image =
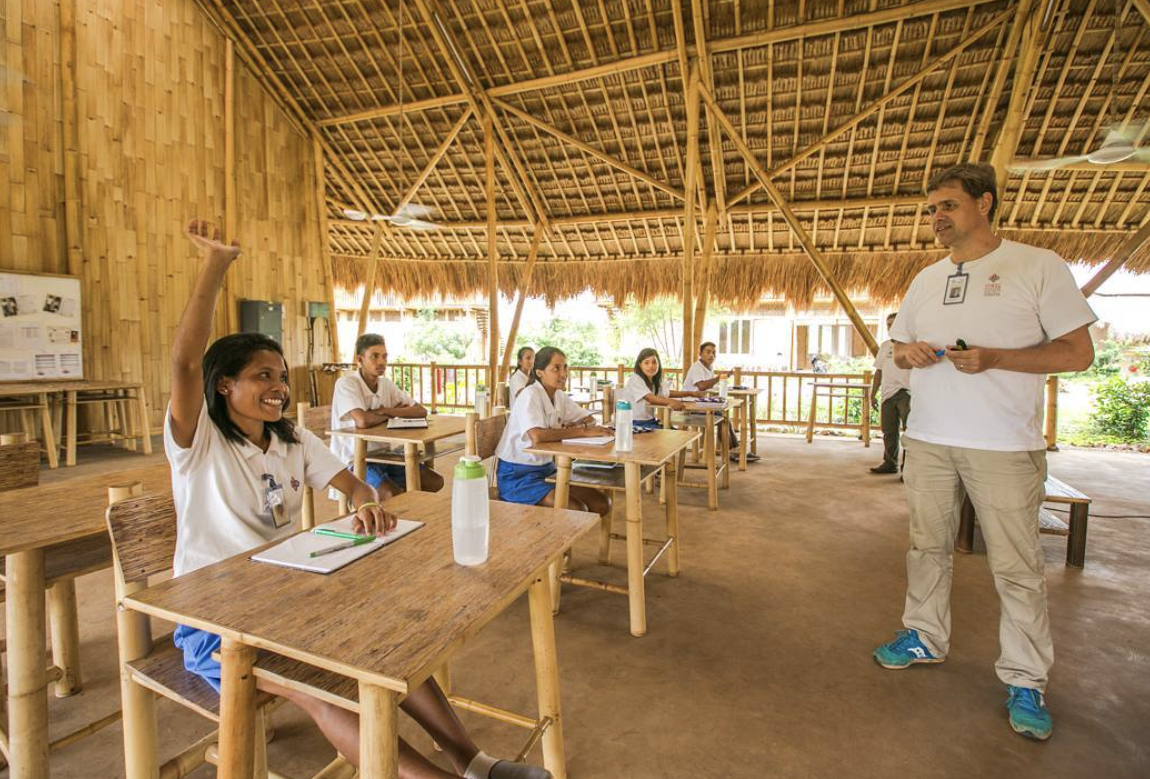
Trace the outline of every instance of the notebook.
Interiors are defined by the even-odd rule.
[[[579,437],[563,439],[562,443],[572,445],[602,446],[610,443],[614,440],[614,436],[590,436],[588,437]]]
[[[387,425],[387,429],[419,429],[428,427],[428,420],[425,418],[415,418],[393,417],[388,420]]]
[[[419,521],[399,519],[396,528],[385,536],[377,537],[375,541],[313,558],[310,553],[343,543],[344,539],[320,535],[307,531],[299,533],[252,556],[252,560],[316,573],[329,574],[371,553],[404,537],[425,524]],[[318,526],[352,534],[354,518],[349,516]]]

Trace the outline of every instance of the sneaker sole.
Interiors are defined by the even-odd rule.
[[[886,669],[893,670],[902,670],[917,664],[940,664],[944,662],[946,658],[920,659],[916,659],[908,663],[901,665],[897,665],[887,664],[872,655],[872,657],[878,665]]]
[[[1052,736],[1052,731],[1047,732],[1045,735],[1039,734],[1028,728],[1024,727],[1016,726],[1014,722],[1010,721],[1010,726],[1014,732],[1030,740],[1040,742],[1048,740]]]

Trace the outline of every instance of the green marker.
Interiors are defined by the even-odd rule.
[[[363,537],[359,539],[347,541],[343,543],[338,544],[316,551],[310,553],[309,557],[314,558],[336,552],[362,545],[375,541],[374,537]]]
[[[375,540],[375,535],[365,535],[350,533],[329,528],[320,527],[313,530],[313,534],[349,540],[360,541],[371,541]]]

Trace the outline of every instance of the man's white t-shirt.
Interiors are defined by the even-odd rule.
[[[1014,349],[1033,347],[1062,336],[1098,319],[1077,287],[1066,263],[1054,252],[1003,239],[999,247],[980,259],[956,265],[948,257],[922,270],[911,283],[889,337],[903,343],[925,341],[940,350],[962,338],[969,346]],[[973,375],[961,374],[948,359],[940,363],[910,372],[910,388],[913,399],[906,434],[909,438],[943,445],[996,451],[1034,451],[1046,448],[1041,427],[1044,375],[992,369]],[[947,279],[960,272],[966,276],[964,302],[943,304],[949,289],[961,285]]]
[[[396,408],[414,405],[414,399],[387,377],[379,377],[376,391],[372,392],[357,369],[353,374],[342,377],[336,383],[333,394],[331,423],[333,429],[354,428],[354,421],[350,415],[353,410],[373,411],[382,408]],[[355,440],[352,436],[332,435],[331,440],[331,449],[344,463],[349,464],[354,460]],[[368,453],[388,450],[388,445],[381,442],[368,442]]]
[[[525,465],[546,465],[552,461],[552,457],[527,453],[523,450],[531,446],[531,441],[528,432],[534,428],[558,429],[567,424],[582,421],[588,417],[587,411],[581,408],[562,391],[555,391],[553,402],[542,384],[536,382],[527,386],[520,394],[509,415],[508,421],[496,450],[497,457],[507,462]]]
[[[649,402],[643,399],[649,394],[654,394],[660,397],[669,397],[669,392],[665,380],[658,393],[653,393],[642,376],[633,373],[628,379],[624,387],[623,393],[632,406],[632,421],[637,422],[647,421],[654,418],[654,412]]]
[[[518,369],[513,371],[508,380],[509,396],[509,408],[514,406],[517,397],[520,392],[527,384],[528,376]]]
[[[705,365],[700,361],[696,361],[688,370],[683,381],[682,390],[686,392],[691,392],[698,391],[697,383],[701,381],[708,381],[714,378],[715,375],[713,370]]]
[[[170,405],[164,419],[164,450],[171,466],[173,498],[177,517],[177,537],[173,572],[178,576],[290,535],[299,529],[304,485],[321,490],[345,467],[314,434],[297,427],[300,444],[284,443],[273,432],[267,453],[246,440],[240,444],[227,440],[208,415],[206,403],[202,406],[191,447],[183,448],[176,443],[172,434]],[[280,508],[268,504],[269,492],[278,489]]]
[[[888,400],[901,389],[910,389],[910,370],[898,367],[894,361],[893,354],[894,342],[888,339],[882,343],[874,362],[875,371],[882,371],[881,382],[881,396],[883,401]]]

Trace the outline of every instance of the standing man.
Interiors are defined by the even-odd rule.
[[[898,472],[899,439],[901,428],[907,422],[910,410],[909,371],[896,365],[894,359],[894,342],[888,338],[880,347],[874,363],[875,370],[871,388],[871,406],[878,409],[881,388],[881,408],[880,417],[884,443],[884,458],[882,464],[869,470],[874,474],[893,474]],[[897,312],[888,315],[886,321],[888,334],[897,316]]]
[[[967,163],[937,173],[927,185],[928,205],[933,231],[951,255],[921,271],[911,284],[891,333],[896,365],[910,369],[913,403],[904,440],[907,456],[905,474],[911,520],[903,627],[894,641],[876,648],[873,658],[885,668],[902,669],[916,663],[943,663],[950,648],[950,597],[953,547],[965,487],[980,520],[1000,604],[998,678],[1007,685],[1009,722],[1014,731],[1040,741],[1050,737],[1053,721],[1043,698],[1053,657],[1038,517],[1047,471],[1041,423],[1044,374],[1085,370],[1095,355],[1087,327],[1096,319],[1063,260],[1049,251],[999,238],[991,227],[998,203],[995,170],[988,165]]]

